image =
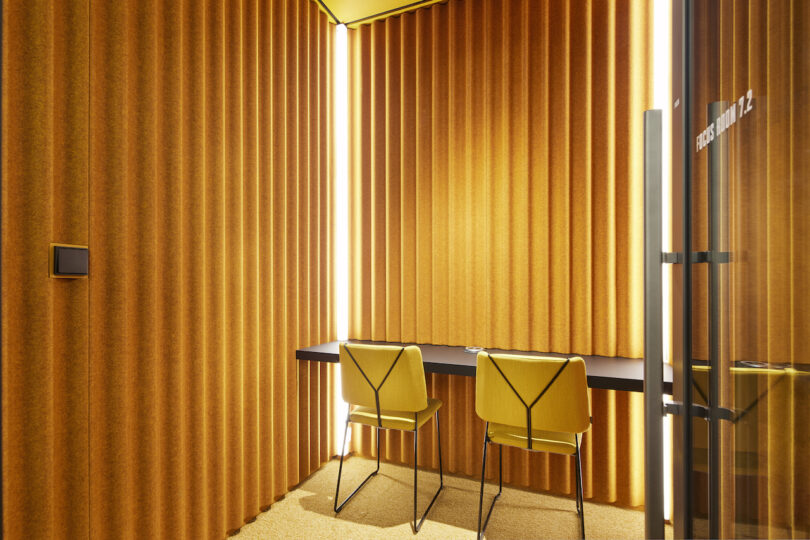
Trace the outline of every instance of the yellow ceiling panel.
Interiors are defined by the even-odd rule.
[[[331,21],[340,24],[345,24],[349,27],[353,27],[376,20],[440,2],[444,2],[448,0],[425,0],[421,1],[407,0],[316,0],[322,10],[328,14]]]

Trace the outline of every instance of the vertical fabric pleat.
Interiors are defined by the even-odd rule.
[[[378,21],[349,31],[352,154],[350,158],[351,338],[636,357],[641,357],[643,346],[641,257],[642,251],[642,114],[651,101],[651,8],[642,2],[598,2],[459,0]],[[643,444],[641,394],[595,390],[592,394],[594,425],[583,443],[585,490],[588,498],[630,506],[643,505]],[[445,468],[469,475],[479,472],[484,424],[474,415],[474,379],[432,374],[428,390],[442,401]],[[574,493],[572,460],[563,456],[507,451],[504,476],[512,484],[561,493]],[[386,431],[381,451],[387,460],[409,462],[410,435]],[[425,431],[419,462],[438,466],[435,435]],[[353,437],[355,451],[374,453],[372,430],[363,429]]]
[[[221,538],[267,507],[333,455],[331,423],[332,366],[297,363],[294,349],[333,339],[331,87],[332,27],[314,2],[274,0],[90,2],[10,1],[3,5],[2,239],[3,535],[7,538]],[[90,245],[90,276],[86,279],[53,279],[48,277],[49,242]]]
[[[205,258],[206,250],[205,225],[206,221],[205,160],[207,141],[203,135],[205,128],[205,52],[203,48],[205,32],[204,0],[183,0],[181,15],[181,116],[180,139],[181,157],[181,220],[180,241],[184,248],[180,256],[181,274],[181,286],[180,321],[185,330],[180,341],[182,354],[197,361],[184,363],[182,373],[185,391],[182,405],[181,433],[185,435],[180,446],[185,455],[184,464],[186,473],[180,499],[185,500],[185,519],[179,520],[182,531],[189,538],[205,538],[216,534],[207,528],[207,516],[211,508],[211,500],[207,491],[207,456],[205,443],[208,423],[204,413],[206,378],[203,361],[206,357],[206,292],[205,270],[198,265],[200,254]]]
[[[721,272],[721,328],[725,333],[720,354],[722,364],[742,361],[766,362],[780,366],[805,365],[810,329],[810,289],[807,278],[810,261],[806,247],[810,224],[806,210],[810,204],[807,173],[810,159],[806,121],[810,94],[810,49],[806,32],[810,27],[810,6],[800,1],[769,2],[758,0],[744,3],[707,2],[698,4],[695,20],[694,98],[693,125],[697,134],[709,125],[708,104],[722,100],[735,107],[736,121],[726,132],[726,147],[713,143],[713,148],[728,165],[722,172],[729,197],[725,207],[728,230],[725,249],[731,252],[731,264]],[[750,407],[747,418],[732,426],[721,424],[724,438],[721,472],[722,532],[725,537],[747,535],[765,538],[804,537],[810,529],[810,474],[803,464],[810,433],[808,421],[810,380],[805,370],[783,378],[761,376],[755,388],[746,390],[743,381],[721,371],[720,405],[738,410]],[[702,251],[709,249],[709,160],[710,150],[693,148],[693,250]],[[694,265],[693,300],[693,358],[709,359],[710,275],[706,265]],[[696,473],[698,493],[708,490],[707,475]],[[695,421],[695,429],[705,438],[706,422]],[[746,452],[757,460],[752,467],[742,460]],[[706,513],[705,503],[697,511]],[[736,100],[743,96],[742,109]]]
[[[88,127],[86,121],[88,110],[88,37],[87,2],[79,1],[54,5],[53,63],[53,115],[51,127],[54,136],[52,191],[54,199],[67,203],[52,206],[53,217],[51,233],[54,240],[80,244],[86,243],[88,236]],[[54,485],[54,521],[62,524],[55,532],[69,531],[78,537],[87,533],[88,525],[86,518],[88,466],[86,459],[88,444],[88,396],[85,390],[88,382],[87,370],[88,334],[87,281],[83,281],[60,291],[52,289],[53,308],[52,319],[53,358],[76,358],[75,362],[57,362],[52,365],[54,429],[53,463]],[[76,506],[68,502],[77,494],[82,501]]]
[[[87,1],[53,4],[46,2],[7,2],[3,4],[2,151],[2,339],[3,530],[7,538],[83,537],[88,535],[88,470],[87,459],[88,415],[87,377],[88,359],[88,280],[56,281],[48,278],[48,251],[50,242],[86,244],[88,239],[88,140],[86,119],[88,112],[88,38]]]

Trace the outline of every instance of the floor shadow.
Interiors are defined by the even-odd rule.
[[[307,487],[311,494],[300,498],[298,502],[304,510],[317,513],[337,519],[374,527],[389,528],[411,523],[413,518],[413,484],[412,469],[383,463],[378,474],[370,480],[338,514],[333,511],[336,474],[331,476],[332,483],[321,482]],[[473,537],[477,531],[479,498],[478,483],[470,490],[470,479],[444,474],[444,486],[428,516],[427,520],[468,530]],[[544,505],[542,497],[538,497],[537,504],[523,504],[517,501],[510,488],[504,488],[504,493],[496,504],[486,535],[491,538],[503,537],[502,531],[509,530],[508,536],[513,536],[515,532],[514,513],[526,513],[541,512],[550,519],[571,524],[573,537],[579,537],[579,521],[576,512],[574,498],[570,500],[570,510]],[[363,467],[367,462],[348,460],[344,466],[340,497],[341,501],[375,468]],[[438,473],[419,469],[417,512],[420,517],[439,485]],[[487,484],[484,499],[484,513],[498,490],[496,485]]]

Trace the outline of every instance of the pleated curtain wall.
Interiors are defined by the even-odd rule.
[[[806,246],[810,231],[810,185],[807,172],[810,168],[810,133],[806,122],[810,92],[810,6],[805,2],[770,2],[760,0],[742,3],[697,3],[695,17],[695,107],[693,121],[696,130],[708,124],[707,104],[721,99],[731,103],[752,89],[751,111],[729,129],[726,159],[728,244],[734,262],[723,275],[722,296],[731,315],[722,322],[730,346],[721,348],[722,360],[768,362],[779,365],[808,364],[806,351],[810,348],[810,285],[807,279],[810,261]],[[721,423],[728,451],[722,457],[722,493],[736,493],[737,497],[723,497],[724,534],[731,536],[748,535],[763,538],[806,536],[810,530],[810,469],[806,465],[807,449],[810,445],[810,379],[805,373],[794,377],[762,377],[752,394],[734,388],[743,382],[721,377],[722,404],[740,410],[750,407],[748,418],[734,427]],[[699,252],[709,248],[709,151],[695,152],[693,194],[693,248]],[[693,289],[693,358],[709,358],[709,273],[705,265],[695,265]],[[744,453],[754,453],[756,473],[745,471]],[[754,526],[750,529],[732,529],[734,521]],[[706,430],[705,422],[698,421],[695,428]],[[754,438],[744,441],[746,432]]]
[[[313,2],[274,0],[208,1],[196,0],[46,1],[8,0],[3,3],[2,124],[2,370],[3,533],[6,539],[97,538],[221,538],[269,505],[334,454],[331,429],[332,371],[323,364],[298,364],[294,349],[334,339],[331,228],[331,49],[334,29]],[[90,245],[89,279],[53,279],[48,277],[48,246],[52,242]]]
[[[651,101],[651,8],[647,2],[490,0],[456,0],[349,30],[352,156],[350,160],[351,300],[350,338],[636,357],[643,353],[642,204],[642,114]],[[583,443],[585,493],[592,500],[635,506],[643,505],[643,413],[640,393],[593,390],[593,426]],[[474,379],[431,374],[428,392],[443,400],[442,422],[445,471],[479,475],[484,423],[474,414]],[[504,459],[504,476],[511,484],[560,493],[574,494],[574,468],[569,457],[507,450]],[[413,436],[385,431],[381,452],[388,461],[409,462]],[[427,429],[420,438],[420,464],[438,465],[435,436]],[[354,449],[373,456],[374,434],[364,429],[353,434]]]

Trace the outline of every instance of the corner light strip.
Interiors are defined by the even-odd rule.
[[[334,130],[335,174],[334,178],[335,208],[334,240],[335,304],[336,336],[339,341],[348,340],[349,306],[349,247],[348,206],[349,195],[348,178],[349,135],[348,130],[348,62],[347,29],[345,25],[340,24],[336,27],[334,47]],[[342,399],[340,392],[341,384],[340,365],[336,370],[333,409],[334,413],[333,426],[340,426],[345,420],[348,414],[348,406]],[[339,455],[344,455],[347,449],[340,447],[341,443],[339,429],[334,429],[334,447],[339,449]],[[346,445],[350,447],[351,429],[346,440]]]

